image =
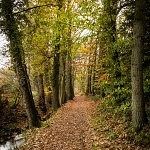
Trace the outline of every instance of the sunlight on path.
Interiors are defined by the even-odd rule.
[[[43,129],[40,130],[33,139],[30,139],[28,144],[26,145],[33,145],[31,146],[26,146],[26,149],[31,150],[82,150],[92,150],[92,146],[94,134],[93,130],[90,126],[90,116],[94,110],[95,104],[94,102],[90,101],[84,96],[79,96],[74,99],[74,100],[69,102],[59,109],[55,116],[52,124],[50,127]]]

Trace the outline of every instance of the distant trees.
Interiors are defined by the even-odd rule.
[[[52,106],[54,109],[58,109],[60,106],[62,104],[68,100],[72,100],[74,96],[73,82],[72,79],[72,65],[71,50],[72,46],[71,33],[71,24],[70,19],[68,15],[70,7],[68,6],[70,5],[67,1],[66,4],[66,11],[64,1],[60,0],[58,0],[57,3],[58,7],[56,16],[56,21],[55,23],[56,27],[54,33],[54,41],[53,56],[52,83],[52,91],[53,95]],[[62,21],[63,17],[61,16],[65,15],[66,20],[67,21],[63,23]]]
[[[85,21],[84,24],[88,29],[90,34],[84,42],[85,48],[88,40],[91,39],[91,41],[97,40],[95,52],[92,47],[91,49],[86,48],[90,54],[88,63],[86,69],[86,73],[83,74],[83,79],[86,74],[85,91],[86,94],[96,94],[102,97],[109,98],[112,105],[122,105],[123,103],[132,102],[132,119],[133,125],[136,129],[140,129],[146,121],[145,100],[147,95],[144,95],[145,91],[146,93],[150,92],[148,83],[149,71],[148,67],[149,65],[149,54],[148,50],[149,44],[148,40],[149,38],[149,18],[147,14],[149,14],[150,6],[148,1],[137,0],[135,1],[108,0],[104,0],[98,5],[98,1],[86,2],[80,2],[80,14],[84,14],[82,19]],[[89,9],[98,14],[94,14],[88,13]],[[91,42],[87,45],[91,45],[95,42]],[[132,81],[132,87],[130,86]]]

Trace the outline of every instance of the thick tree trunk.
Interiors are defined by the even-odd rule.
[[[32,94],[31,89],[29,78],[27,72],[26,66],[22,56],[23,52],[23,50],[21,38],[15,19],[13,15],[13,4],[11,0],[2,0],[2,12],[6,25],[5,31],[8,38],[10,42],[10,53],[13,64],[17,75],[21,91],[22,91],[23,95],[24,102],[26,107],[26,110],[29,122],[29,127],[39,127],[40,125],[40,123],[37,111],[35,107],[35,106]]]
[[[43,75],[41,74],[40,73],[37,77],[38,85],[37,89],[38,87],[38,105],[41,111],[42,111],[45,115],[47,111],[45,101],[45,95],[44,88],[43,79]]]
[[[60,107],[59,100],[59,83],[60,85],[59,80],[59,67],[60,65],[59,58],[60,44],[59,44],[55,46],[54,55],[53,67],[52,78],[52,91],[53,95],[52,104],[53,109],[56,110]]]
[[[59,71],[60,67],[60,41],[61,36],[60,32],[61,28],[60,23],[60,14],[62,6],[62,0],[57,0],[58,7],[57,18],[56,36],[55,44],[54,49],[54,57],[53,64],[52,79],[52,91],[53,95],[52,104],[53,109],[56,110],[60,107],[59,98],[60,82],[59,83],[60,79],[59,81],[60,73],[60,69]]]
[[[74,89],[73,84],[74,86],[73,81],[74,83],[73,76],[72,63],[71,52],[72,46],[71,27],[71,18],[69,21],[68,32],[68,36],[67,51],[67,56],[66,71],[66,99],[69,100],[73,100],[74,96]]]
[[[143,17],[144,5],[144,1],[142,0],[136,0],[135,15],[134,34],[134,47],[132,51],[131,66],[131,70],[132,88],[132,119],[133,125],[136,130],[138,130],[142,128],[146,120],[145,105],[143,97],[143,70],[142,66],[143,58],[143,42],[144,24],[143,20],[144,16]]]

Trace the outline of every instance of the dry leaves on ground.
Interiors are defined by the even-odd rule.
[[[51,125],[48,127],[39,129],[37,133],[32,137],[28,140],[24,147],[25,150],[91,150],[92,148],[93,141],[94,137],[94,132],[91,127],[90,124],[90,119],[91,115],[95,108],[95,104],[94,102],[87,99],[87,97],[83,96],[78,96],[80,97],[76,97],[73,101],[71,101],[66,104],[61,108],[58,111],[55,115],[51,122]]]

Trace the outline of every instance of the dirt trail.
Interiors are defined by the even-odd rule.
[[[93,129],[91,128],[90,123],[90,117],[93,112],[95,108],[95,103],[91,101],[88,100],[87,97],[83,96],[79,96],[74,99],[74,100],[69,102],[62,107],[58,111],[53,119],[53,121],[49,127],[42,129],[41,128],[35,136],[35,137],[31,138],[27,144],[25,149],[32,150],[92,150],[92,146],[94,135]]]

